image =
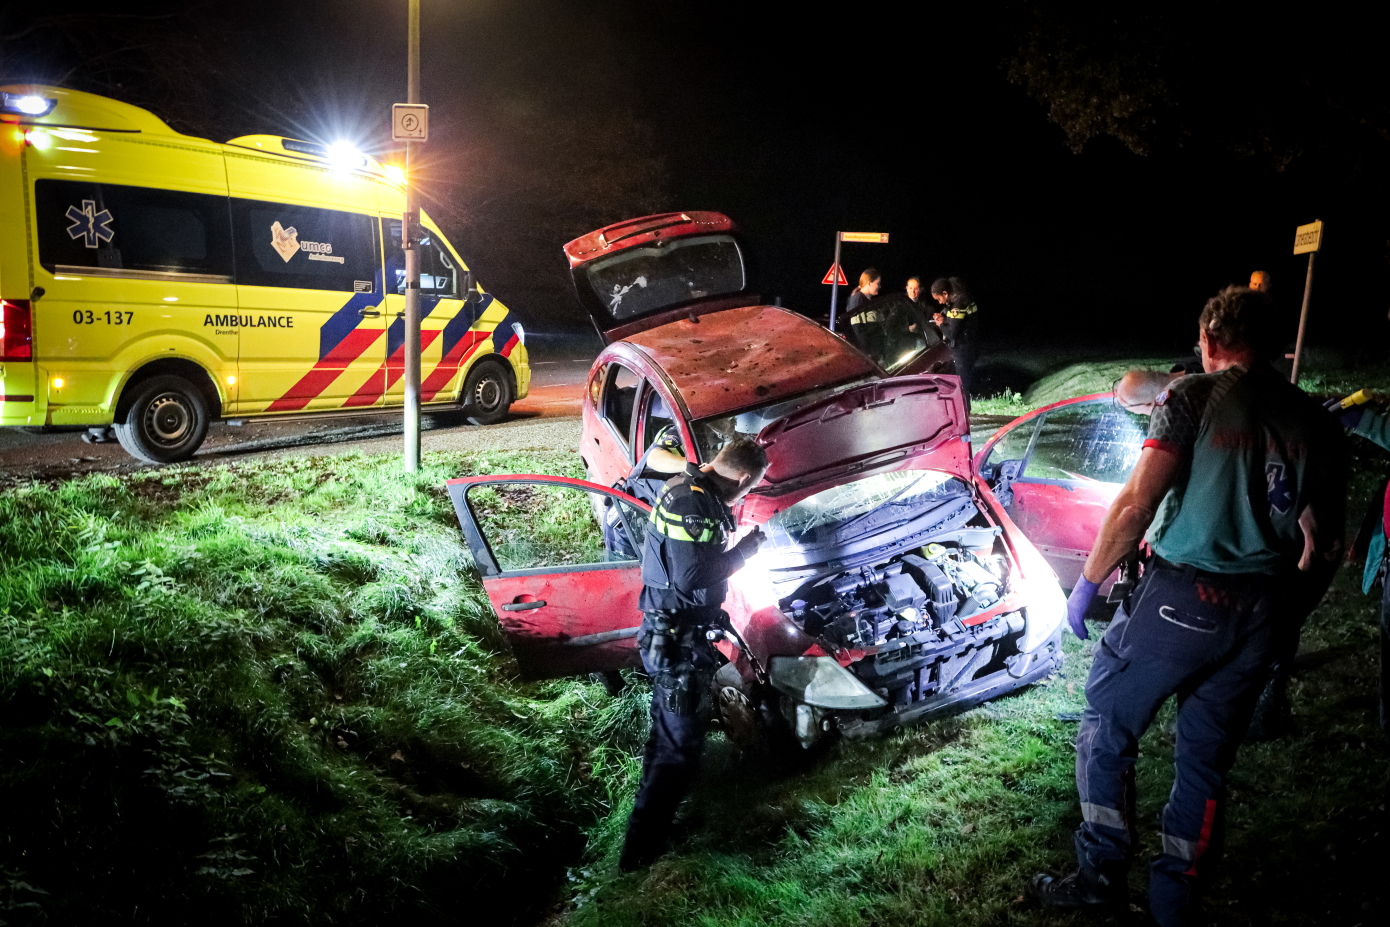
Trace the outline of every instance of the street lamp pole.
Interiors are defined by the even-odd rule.
[[[420,417],[421,407],[421,333],[420,298],[420,254],[416,240],[419,217],[418,195],[413,175],[415,142],[405,141],[405,215],[402,224],[402,244],[405,268],[404,415],[405,469],[408,474],[418,472],[421,458]],[[412,105],[420,103],[419,0],[408,0],[408,71],[407,102]]]

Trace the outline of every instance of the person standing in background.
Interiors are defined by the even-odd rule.
[[[956,373],[960,377],[967,400],[971,392],[974,365],[978,355],[978,324],[979,309],[973,298],[958,277],[938,278],[931,286],[931,295],[940,306],[932,319],[941,331],[942,338],[951,354]]]

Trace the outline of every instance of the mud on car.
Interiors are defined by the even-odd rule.
[[[578,291],[609,344],[594,362],[585,399],[581,452],[590,480],[523,474],[464,478],[448,485],[469,548],[523,676],[540,678],[636,666],[641,582],[637,556],[650,505],[612,486],[628,475],[660,430],[675,429],[689,460],[707,462],[735,435],[751,435],[767,450],[770,466],[764,479],[734,510],[739,535],[761,525],[769,540],[729,582],[728,625],[715,644],[729,662],[716,674],[714,698],[721,721],[734,739],[746,743],[776,733],[808,747],[829,732],[862,737],[988,699],[1043,678],[1060,665],[1064,600],[1053,570],[1009,518],[973,465],[963,395],[954,375],[894,375],[859,349],[792,311],[763,304],[749,289],[741,245],[731,221],[718,213],[673,213],[609,226],[565,246]]]

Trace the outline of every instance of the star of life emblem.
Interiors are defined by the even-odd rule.
[[[96,202],[92,200],[83,200],[81,210],[73,206],[69,206],[64,215],[73,223],[66,229],[71,239],[85,239],[84,243],[86,248],[96,249],[100,242],[109,242],[114,238],[114,232],[111,226],[114,218],[108,209],[96,210]]]
[[[297,229],[293,226],[287,229],[283,227],[279,221],[275,221],[271,226],[272,238],[271,245],[287,264],[300,249],[300,244],[297,238]]]

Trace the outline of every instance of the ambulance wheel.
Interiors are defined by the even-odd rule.
[[[181,377],[170,375],[159,375],[134,385],[135,395],[123,422],[115,423],[114,428],[119,444],[132,456],[149,463],[171,463],[189,459],[203,442],[209,425],[207,402],[198,388]]]
[[[508,413],[513,394],[510,373],[494,362],[483,362],[474,366],[468,377],[461,397],[469,422],[475,425],[490,425],[502,421]]]

